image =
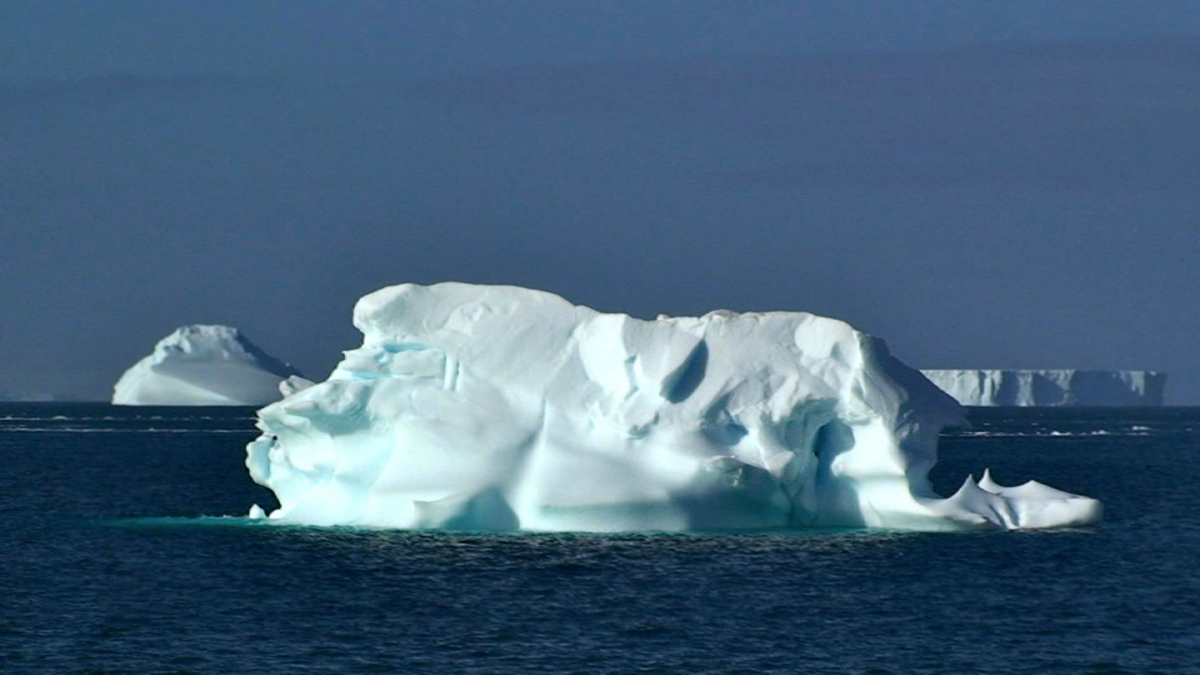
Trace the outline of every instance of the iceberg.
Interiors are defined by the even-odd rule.
[[[269,355],[244,337],[236,328],[218,325],[193,325],[179,328],[157,343],[152,353],[139,361],[125,372],[114,387],[112,403],[120,405],[242,406],[247,405],[259,406],[279,400],[284,383],[300,375],[297,370]]]
[[[928,479],[943,427],[965,424],[961,405],[890,354],[884,342],[837,320],[800,312],[737,313],[721,310],[698,317],[662,317],[649,321],[574,305],[554,294],[515,287],[445,283],[429,286],[408,284],[384,288],[357,301],[353,323],[364,335],[362,347],[347,352],[329,378],[258,411],[259,438],[247,445],[246,465],[253,480],[274,492],[281,506],[269,514],[255,504],[250,515],[295,524],[486,530],[577,531],[666,531],[821,527],[874,527],[925,530],[1050,527],[1094,523],[1102,516],[1101,502],[1031,482],[1018,487],[1001,487],[987,474],[945,499],[934,492]]]
[[[925,376],[963,405],[977,406],[1162,406],[1166,373],[1132,370],[1110,371],[1058,369],[1054,370],[921,370]]]

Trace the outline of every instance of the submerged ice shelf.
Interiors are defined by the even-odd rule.
[[[115,385],[112,402],[119,405],[188,405],[192,406],[263,405],[280,399],[306,382],[293,367],[270,356],[243,336],[236,328],[218,325],[193,325],[179,328],[157,343],[152,353],[127,370]]]
[[[247,466],[253,479],[274,491],[281,505],[269,518],[303,524],[430,528],[606,531],[865,526],[926,530],[1047,527],[1095,523],[1103,512],[1099,502],[1032,482],[1012,488],[970,479],[949,499],[934,494],[927,476],[937,459],[937,437],[943,426],[963,424],[962,408],[920,374],[891,356],[883,342],[840,321],[799,312],[741,313],[717,311],[701,316],[645,321],[573,305],[554,294],[520,288],[446,283],[428,287],[409,284],[386,288],[360,299],[353,314],[364,344],[348,353],[329,378],[259,411],[261,437],[247,445]]]

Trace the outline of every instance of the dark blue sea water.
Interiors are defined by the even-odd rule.
[[[242,519],[250,504],[274,505],[269,493],[251,483],[242,464],[244,444],[255,436],[251,409],[116,408],[102,405],[5,404],[0,407],[0,670],[7,673],[1038,673],[1199,673],[1200,655],[1200,408],[1086,410],[974,409],[974,430],[945,436],[934,480],[944,494],[953,493],[967,473],[990,466],[1000,483],[1032,478],[1104,500],[1109,518],[1096,528],[1018,533],[922,534],[872,531],[665,535],[475,535],[281,527]]]

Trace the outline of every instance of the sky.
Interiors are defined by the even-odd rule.
[[[1051,2],[792,0],[491,1],[25,2],[0,2],[0,392],[51,393],[106,401],[119,375],[177,326],[196,323],[234,324],[265,350],[320,380],[361,339],[349,321],[355,299],[388,284],[450,280],[515,284],[553,291],[579,304],[645,317],[702,313],[711,309],[811,311],[843,319],[886,340],[894,353],[913,367],[1148,369],[1168,371],[1168,403],[1200,403],[1200,5],[1190,0]]]

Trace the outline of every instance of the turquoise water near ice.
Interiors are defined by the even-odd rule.
[[[281,527],[242,519],[251,503],[274,504],[270,493],[250,482],[242,463],[245,443],[255,437],[252,409],[123,408],[86,404],[0,404],[0,673],[672,673],[1198,673],[1200,661],[1200,408],[1114,409],[972,409],[973,429],[944,436],[934,482],[945,495],[987,465],[1004,485],[1032,478],[1105,501],[1108,519],[1097,527],[1051,531],[934,534],[858,531],[603,535],[551,534],[485,535]]]

